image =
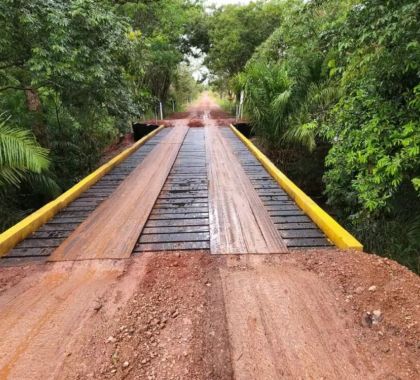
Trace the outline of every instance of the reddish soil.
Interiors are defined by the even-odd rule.
[[[188,126],[193,128],[196,127],[204,127],[203,121],[199,119],[192,119],[188,122]]]
[[[113,144],[110,146],[104,151],[99,164],[98,166],[102,165],[110,160],[116,156],[124,150],[131,146],[134,142],[133,134],[132,133],[128,133],[122,137],[117,143]]]
[[[149,253],[123,260],[95,260],[24,265],[17,267],[0,267],[0,379],[34,380],[39,379],[204,379],[261,379],[420,379],[420,277],[393,261],[370,254],[332,249],[293,252],[281,255],[211,255],[206,252],[177,252]],[[207,96],[192,109],[192,118],[208,117],[212,102]],[[174,125],[185,121],[174,119]]]
[[[299,252],[283,255],[214,256],[207,253],[152,253],[120,262],[110,261],[91,261],[21,267],[17,269],[19,280],[0,294],[0,317],[2,321],[0,351],[0,379],[107,379],[295,379],[299,378],[350,379],[418,379],[420,374],[419,354],[420,350],[420,278],[393,261],[362,253],[329,249]],[[14,268],[1,268],[0,279],[10,279]]]

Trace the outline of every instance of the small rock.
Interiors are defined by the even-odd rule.
[[[373,285],[371,286],[370,286],[368,290],[371,292],[375,292],[377,290],[377,286]]]
[[[123,368],[127,368],[129,366],[129,362],[127,361],[125,361],[122,365]]]
[[[97,301],[94,306],[93,308],[96,312],[100,310],[102,307],[103,306],[102,303],[101,303],[98,301]]]
[[[360,286],[356,288],[355,291],[356,294],[361,294],[364,290],[364,288]]]
[[[114,343],[118,340],[112,336],[111,336],[109,337],[108,338],[106,342],[109,343]]]
[[[383,320],[383,316],[381,311],[379,310],[374,310],[372,313],[372,324],[376,325],[377,324]]]
[[[361,323],[363,327],[371,327],[372,325],[372,316],[370,312],[365,312],[362,314]]]
[[[113,374],[117,372],[117,369],[113,369],[112,368],[111,373],[113,373]]]
[[[171,318],[175,318],[179,315],[179,311],[177,310],[176,310],[174,311],[173,311],[171,315],[173,317]]]

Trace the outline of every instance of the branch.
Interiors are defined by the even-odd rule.
[[[30,87],[26,88],[26,87],[7,86],[6,87],[0,88],[0,92],[5,91],[9,89],[20,90],[22,91],[34,89]]]

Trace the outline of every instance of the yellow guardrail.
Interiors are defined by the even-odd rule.
[[[307,195],[300,189],[283,173],[248,139],[231,124],[231,129],[261,163],[270,174],[288,194],[298,205],[314,222],[338,248],[347,249],[363,250],[363,245],[321,208]]]
[[[0,257],[4,255],[21,241],[39,228],[88,189],[103,177],[107,173],[133,153],[148,140],[162,130],[165,126],[161,126],[150,133],[125,150],[105,164],[100,167],[57,198],[28,216],[21,221],[4,232],[0,236]]]

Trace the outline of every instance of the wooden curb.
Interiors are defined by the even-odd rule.
[[[0,257],[7,253],[20,242],[43,225],[54,216],[97,182],[106,174],[132,154],[147,141],[154,136],[164,128],[164,126],[161,126],[145,136],[134,144],[87,176],[71,188],[55,199],[25,218],[21,221],[4,232],[0,236]]]
[[[232,125],[230,125],[231,129],[261,163],[270,174],[278,183],[298,205],[313,221],[338,248],[347,249],[363,250],[363,245],[321,208],[307,195],[300,189],[283,173],[248,139]]]

